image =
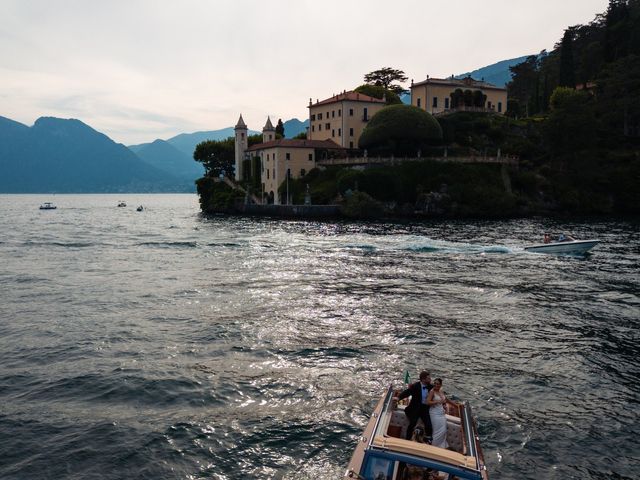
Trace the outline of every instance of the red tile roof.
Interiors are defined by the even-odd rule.
[[[316,140],[294,139],[279,139],[272,141],[253,145],[246,150],[249,151],[256,151],[271,148],[303,148],[326,149],[344,149],[332,140]]]
[[[497,86],[483,81],[479,81],[470,77],[466,77],[462,79],[450,78],[445,79],[429,78],[421,82],[412,84],[411,87],[419,86],[429,84],[445,85],[454,87],[467,88],[491,89],[498,90],[506,90],[506,88]]]
[[[354,101],[374,103],[386,103],[384,100],[376,98],[360,93],[353,91],[345,92],[329,98],[322,101],[319,101],[314,104],[310,103],[309,107],[313,107],[328,104],[336,103],[344,101]]]

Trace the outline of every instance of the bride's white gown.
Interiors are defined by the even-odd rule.
[[[429,413],[432,426],[432,445],[442,448],[447,448],[448,444],[446,439],[447,429],[445,412],[443,404],[439,404],[430,407]],[[443,401],[445,397],[434,391],[433,400],[438,401]]]

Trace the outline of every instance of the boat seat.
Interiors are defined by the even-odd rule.
[[[405,439],[407,431],[409,425],[409,421],[403,409],[398,409],[391,412],[389,423],[387,430],[387,435],[390,436]],[[416,427],[421,427],[424,432],[425,426],[420,418],[417,423]]]
[[[446,415],[447,425],[447,441],[449,448],[459,453],[464,454],[464,445],[462,428],[460,418],[450,415]]]

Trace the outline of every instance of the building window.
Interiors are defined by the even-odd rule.
[[[333,110],[332,113],[332,118],[335,118],[335,110]]]
[[[269,169],[267,169],[266,174],[267,179],[268,179],[270,178]]]
[[[272,136],[270,133],[269,135],[269,139],[271,142],[272,138]]]
[[[289,161],[290,159],[290,153],[286,153],[286,160]]]
[[[417,98],[417,107],[419,107],[420,109],[421,105],[421,98]]]
[[[335,129],[332,129],[332,137],[335,137]]]
[[[269,154],[267,154],[267,161],[269,161],[270,157],[269,158]]]
[[[364,109],[363,116],[363,120],[366,121],[368,120],[368,109],[366,106]]]
[[[487,109],[489,109],[489,111],[492,107],[492,105],[490,101],[488,101],[487,104]]]
[[[449,109],[449,98],[447,97],[445,97],[445,109]]]
[[[350,140],[350,147],[348,148],[353,149],[354,148],[353,145],[354,145],[352,140],[351,142]]]
[[[341,109],[338,109],[338,117],[341,117]]]
[[[328,130],[332,127],[331,126],[330,123],[326,123],[325,125],[325,129]]]
[[[322,113],[318,113],[318,117],[317,115],[318,120],[322,120]]]
[[[315,127],[316,126],[312,125],[311,130],[313,133],[315,131]]]
[[[315,114],[312,114],[311,117],[311,121],[315,121],[315,116],[316,118]]]
[[[313,154],[311,153],[308,154],[308,159],[309,161],[313,161]]]
[[[318,127],[319,127],[318,130],[321,131],[322,129],[322,124],[319,124]]]
[[[502,111],[502,102],[498,102],[498,112],[501,113]]]
[[[439,107],[438,106],[438,99],[437,97],[433,97],[432,107],[435,108]]]
[[[349,116],[353,116],[354,115],[354,111],[351,107],[351,109],[349,109]]]
[[[303,177],[305,176],[306,172],[306,170],[305,169],[301,169],[300,172],[300,176]]]
[[[329,119],[330,118],[329,111],[327,111],[326,118]]]
[[[338,131],[338,137],[341,137],[341,128],[339,128]]]
[[[355,129],[351,128],[350,127],[349,132],[350,137],[353,137],[354,135],[354,130]]]
[[[244,133],[241,133],[241,139],[244,139]]]

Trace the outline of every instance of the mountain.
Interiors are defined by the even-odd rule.
[[[234,127],[229,127],[223,129],[211,131],[204,131],[192,133],[183,133],[166,140],[170,144],[177,149],[192,158],[196,145],[206,140],[223,140],[235,136]],[[261,132],[249,130],[247,134],[251,135],[256,134]]]
[[[123,145],[117,143],[78,120],[47,117],[39,118],[31,128],[0,116],[0,192],[15,193],[50,192],[67,193],[100,192],[149,192],[194,190],[192,185],[144,162]]]
[[[309,120],[301,121],[295,118],[286,121],[283,123],[284,129],[284,134],[285,138],[292,138],[296,136],[301,133],[305,133],[309,125]]]
[[[497,86],[504,87],[511,79],[511,72],[509,71],[509,67],[516,65],[525,61],[529,56],[523,56],[514,59],[504,60],[488,66],[483,67],[467,73],[456,75],[456,78],[462,78],[470,76],[478,80],[482,79],[486,82],[493,84]]]
[[[179,150],[166,141],[158,139],[151,143],[132,147],[128,147],[144,162],[180,179],[193,182],[205,174],[203,165],[195,161],[192,157]]]

